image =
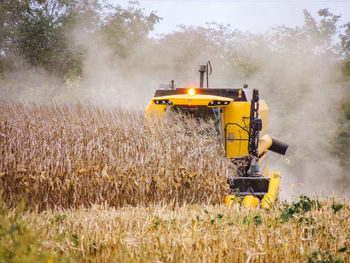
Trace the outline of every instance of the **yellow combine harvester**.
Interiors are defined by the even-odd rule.
[[[199,88],[174,88],[174,80],[165,88],[161,85],[160,89],[156,90],[155,94],[151,101],[146,108],[146,118],[152,118],[153,114],[165,117],[169,111],[180,112],[192,116],[196,118],[211,119],[214,126],[221,138],[227,156],[238,168],[239,176],[227,179],[230,187],[228,194],[225,198],[225,204],[229,205],[242,199],[242,204],[247,207],[256,207],[260,204],[263,208],[268,208],[275,202],[278,197],[280,182],[280,172],[272,172],[269,177],[268,170],[268,151],[272,151],[284,155],[288,147],[288,145],[266,134],[260,138],[260,135],[268,129],[269,110],[265,101],[259,99],[259,93],[257,89],[253,89],[252,100],[248,102],[245,89],[249,86],[245,85],[243,89],[219,89],[209,88],[208,80],[209,72],[211,69],[210,61],[205,65],[201,65],[199,70],[200,74],[200,83]],[[205,73],[207,87],[203,88]]]

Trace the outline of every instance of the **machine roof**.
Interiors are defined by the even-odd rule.
[[[206,95],[200,94],[190,95],[186,93],[187,94],[164,95],[166,96],[164,96],[154,97],[153,99],[186,99],[205,100],[219,100],[228,101],[232,100],[232,98],[219,96],[213,95]]]
[[[247,99],[245,91],[241,89],[210,89],[204,88],[202,89],[193,89],[195,90],[195,94],[200,95],[211,95],[215,96],[226,97],[232,99],[236,101],[247,101]],[[157,89],[155,93],[154,97],[158,97],[167,96],[173,95],[188,94],[188,88],[177,88],[175,89]]]

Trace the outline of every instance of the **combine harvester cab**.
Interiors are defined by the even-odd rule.
[[[199,70],[200,74],[200,83],[199,88],[174,88],[174,81],[171,81],[169,86],[158,89],[146,109],[145,115],[146,119],[153,119],[155,114],[161,117],[166,117],[167,109],[171,109],[198,117],[202,113],[208,117],[208,112],[211,114],[215,127],[219,132],[227,156],[238,168],[238,176],[227,179],[230,188],[225,200],[225,204],[229,205],[240,202],[247,207],[253,208],[259,206],[266,208],[271,207],[276,201],[278,197],[281,177],[280,172],[272,172],[269,177],[268,168],[268,152],[272,151],[279,154],[285,155],[288,145],[278,140],[267,134],[260,137],[268,129],[269,110],[267,105],[264,100],[259,100],[259,90],[253,89],[252,99],[248,102],[245,90],[248,86],[244,85],[243,89],[225,89],[209,88],[208,81],[211,69],[210,61],[205,65],[201,65]],[[203,87],[205,74],[207,87]]]

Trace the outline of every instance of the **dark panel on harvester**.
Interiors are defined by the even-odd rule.
[[[236,101],[247,101],[246,95],[244,91],[242,91],[241,96],[241,98],[238,97],[240,89],[195,89],[195,93],[197,94],[206,95],[210,95],[226,97],[234,99]],[[183,88],[178,88],[175,90],[156,90],[154,97],[155,96],[156,97],[172,95],[181,94],[187,94],[188,90],[189,89]]]
[[[236,190],[237,191],[243,196],[248,195],[255,195],[262,198],[268,191],[270,179],[269,178],[261,177],[235,177],[237,178],[232,178],[227,180],[227,181],[230,186],[230,194],[234,194]]]
[[[177,90],[156,90],[154,96],[155,97],[159,97],[164,96],[173,95],[180,94],[175,91]]]

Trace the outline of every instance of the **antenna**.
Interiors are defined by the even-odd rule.
[[[209,88],[209,75],[213,74],[212,73],[212,66],[210,61],[209,59],[206,66],[207,84],[207,88]]]

